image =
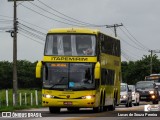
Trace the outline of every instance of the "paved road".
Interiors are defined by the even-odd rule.
[[[117,106],[115,111],[109,111],[98,113],[92,113],[92,109],[80,109],[80,111],[78,112],[68,112],[67,109],[62,109],[60,113],[56,114],[50,114],[48,108],[33,109],[21,111],[17,111],[20,112],[35,112],[35,113],[39,111],[42,113],[42,118],[24,118],[22,119],[32,120],[92,120],[107,120],[105,119],[112,120],[120,120],[135,119],[139,120],[137,119],[144,120],[142,119],[149,120],[159,120],[159,117],[140,117],[141,115],[145,115],[144,112],[144,105],[148,104],[152,104],[150,103],[141,103],[140,106],[135,106],[126,108],[126,107],[122,105],[118,106]],[[135,116],[137,117],[131,117],[129,116],[129,112],[130,113]],[[127,116],[128,114],[129,118],[125,116],[126,114]],[[16,120],[18,119],[16,118],[11,118]],[[149,114],[151,113],[147,113],[145,114]],[[154,115],[156,114],[151,114]],[[46,116],[48,117],[43,117]],[[23,118],[19,118],[21,119]]]

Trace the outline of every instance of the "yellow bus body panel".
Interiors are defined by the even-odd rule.
[[[110,98],[113,99],[114,97],[114,92],[117,91],[117,96],[118,94],[117,99],[118,97],[117,101],[119,104],[120,100],[120,89],[121,77],[120,79],[121,75],[120,76],[121,72],[121,58],[119,57],[114,56],[102,53],[101,56],[101,61],[100,65],[101,63],[101,68],[103,68],[110,69],[115,71],[114,84],[115,85],[107,85],[105,88],[107,97],[110,99]]]

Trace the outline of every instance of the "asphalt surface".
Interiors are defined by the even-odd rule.
[[[128,108],[122,105],[116,107],[115,111],[107,111],[98,113],[94,113],[93,114],[92,109],[80,109],[80,111],[78,112],[70,112],[66,110],[68,109],[63,108],[60,113],[54,114],[49,113],[49,109],[47,108],[32,109],[20,111],[15,111],[15,118],[7,118],[9,117],[3,118],[5,117],[1,118],[0,119],[6,120],[9,119],[15,120],[19,119],[36,120],[92,120],[125,120],[130,119],[139,120],[158,120],[160,119],[160,111],[158,111],[144,112],[144,105],[151,104],[149,105],[153,105],[150,103],[146,103],[142,102],[144,103],[140,103],[140,106],[136,106],[128,107]],[[18,114],[18,113],[22,115],[26,114],[24,115],[30,116],[30,119],[29,117],[25,117],[21,118],[16,117],[16,114]],[[158,115],[159,117],[157,117]],[[160,104],[159,105],[160,107]],[[36,116],[38,117],[35,117]]]

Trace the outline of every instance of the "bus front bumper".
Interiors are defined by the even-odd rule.
[[[97,107],[98,105],[97,103],[96,105],[95,99],[91,98],[93,99],[57,99],[47,98],[43,98],[42,101],[42,106],[47,107],[62,107],[60,108],[75,107],[88,108]]]

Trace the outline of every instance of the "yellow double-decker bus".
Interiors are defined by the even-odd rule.
[[[42,95],[42,106],[50,107],[49,108],[50,113],[59,112],[61,108],[66,108],[70,111],[77,111],[81,108],[93,108],[93,112],[98,112],[107,110],[107,108],[114,110],[116,104],[119,104],[120,97],[121,67],[120,41],[116,38],[104,34],[97,30],[92,29],[80,28],[64,28],[60,29],[50,29],[46,37],[46,40],[43,60],[38,62],[36,68],[36,78],[40,78],[43,80]]]

